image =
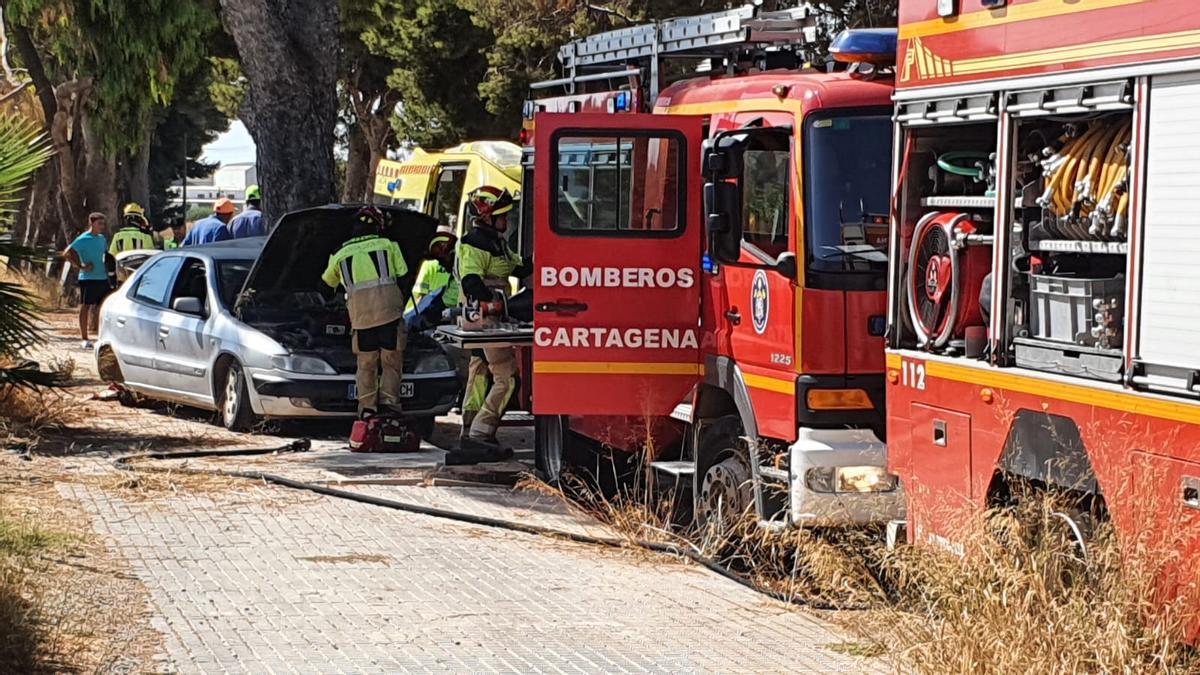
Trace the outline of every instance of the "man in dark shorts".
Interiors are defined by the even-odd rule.
[[[89,215],[88,229],[73,240],[64,252],[64,256],[78,271],[78,279],[80,292],[79,325],[83,349],[91,349],[93,344],[89,336],[89,331],[98,333],[99,313],[100,305],[110,289],[109,281],[105,265],[105,254],[108,247],[105,232],[106,219],[102,213],[95,212]]]

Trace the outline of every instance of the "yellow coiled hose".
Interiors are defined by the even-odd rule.
[[[1130,119],[1120,120],[1097,120],[1081,133],[1061,138],[1062,148],[1042,162],[1046,188],[1038,203],[1051,214],[1051,226],[1059,235],[1077,239],[1124,238],[1129,206],[1127,184],[1128,170],[1128,150],[1132,129]]]

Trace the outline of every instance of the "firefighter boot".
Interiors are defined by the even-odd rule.
[[[469,436],[470,429],[477,414],[477,410],[464,410],[461,415],[462,423],[460,434],[460,441],[465,441]]]
[[[446,466],[465,465],[502,461],[512,458],[513,452],[511,448],[507,448],[493,443],[469,438],[462,441],[459,448],[446,454],[445,461]]]

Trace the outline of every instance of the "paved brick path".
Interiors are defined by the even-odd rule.
[[[62,483],[60,491],[81,501],[94,515],[95,528],[125,557],[148,588],[166,638],[165,669],[186,672],[677,672],[886,672],[886,668],[823,647],[848,639],[810,615],[783,607],[718,576],[672,561],[395,512],[346,501],[250,484],[206,495],[182,493],[157,499],[133,500],[95,486]],[[472,499],[490,500],[484,512],[505,511],[529,521],[562,524],[570,518],[499,499],[460,492],[439,497],[432,492],[462,489],[371,487],[369,492],[412,501],[414,490],[424,490],[429,503],[461,504]]]

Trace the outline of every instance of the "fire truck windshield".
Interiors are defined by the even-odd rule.
[[[809,270],[818,273],[863,272],[883,274],[886,270],[892,135],[891,111],[871,109],[815,113],[807,119],[804,127],[805,227]]]

